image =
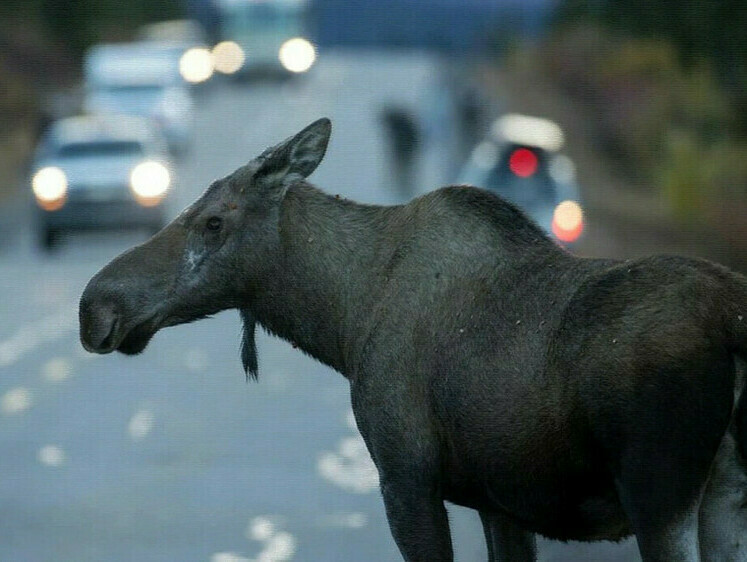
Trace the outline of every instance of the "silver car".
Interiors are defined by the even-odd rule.
[[[193,127],[193,99],[188,85],[180,73],[180,60],[186,50],[184,45],[153,42],[96,45],[87,52],[84,65],[85,83],[85,97],[83,103],[86,112],[98,114],[107,113],[134,115],[151,119],[160,127],[172,150],[177,153],[186,151],[190,143]]]
[[[160,230],[166,219],[164,205],[173,183],[173,168],[169,158],[166,143],[159,131],[146,120],[129,116],[80,116],[57,121],[48,130],[37,149],[32,167],[31,188],[36,204],[40,245],[46,249],[54,248],[62,231],[106,227],[144,227],[153,232]]]

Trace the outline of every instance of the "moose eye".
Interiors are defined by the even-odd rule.
[[[216,232],[220,230],[222,226],[222,219],[215,216],[208,219],[206,225],[207,230],[211,231]]]

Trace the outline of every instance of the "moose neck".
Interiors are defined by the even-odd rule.
[[[359,333],[354,326],[370,313],[370,295],[377,282],[377,251],[384,239],[386,217],[392,208],[362,205],[328,195],[306,183],[301,183],[289,188],[280,211],[277,253],[257,279],[250,308],[257,321],[270,332],[289,341],[320,361],[349,377],[350,369],[347,359]]]

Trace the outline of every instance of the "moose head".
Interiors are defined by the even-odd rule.
[[[315,170],[325,154],[331,131],[331,122],[325,118],[316,121],[295,135],[267,150],[231,174],[212,183],[200,198],[151,239],[117,257],[90,280],[81,298],[79,312],[81,342],[87,351],[104,354],[117,351],[130,355],[142,352],[157,331],[165,327],[191,322],[230,308],[239,308],[244,324],[242,359],[247,375],[257,376],[257,362],[254,341],[255,320],[247,305],[263,287],[259,280],[265,278],[263,268],[270,267],[279,250],[279,228],[280,206],[289,187],[301,182]]]

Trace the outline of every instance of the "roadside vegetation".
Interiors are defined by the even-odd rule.
[[[597,117],[596,132],[607,155],[615,160],[631,185],[657,192],[665,201],[673,217],[685,224],[708,224],[722,229],[729,238],[745,239],[747,203],[747,87],[747,4],[736,0],[705,0],[697,2],[631,0],[627,2],[580,0],[563,1],[554,28],[537,53],[544,73],[570,96],[590,107]]]

